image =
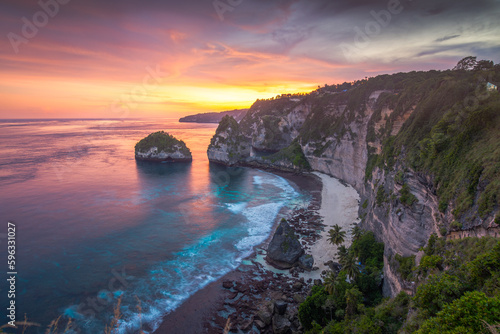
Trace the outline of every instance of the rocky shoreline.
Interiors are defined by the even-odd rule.
[[[223,333],[225,329],[232,333],[279,333],[300,332],[301,328],[297,314],[300,303],[307,297],[312,285],[321,283],[318,269],[309,273],[297,266],[284,270],[275,269],[265,262],[266,249],[273,235],[271,235],[265,243],[255,250],[255,254],[246,259],[236,270],[213,282],[190,298],[175,311],[165,316],[161,325],[154,333],[156,334]],[[324,226],[320,215],[322,182],[314,175],[299,175],[281,172],[274,173],[290,180],[301,189],[310,193],[312,198],[307,208],[297,208],[286,214],[287,221],[294,229],[306,253],[319,238],[321,230]],[[279,215],[276,225],[281,218]]]
[[[213,316],[206,320],[203,327],[205,333],[220,333],[225,329],[232,333],[285,333],[301,331],[302,328],[298,319],[298,306],[305,300],[313,284],[321,284],[321,280],[310,277],[306,279],[307,273],[304,269],[297,265],[287,270],[270,269],[267,265],[258,260],[266,255],[266,250],[258,249],[256,259],[252,259],[249,263],[241,265],[237,270],[242,274],[236,279],[223,279],[221,284],[224,289],[222,298],[223,302],[217,309]],[[295,230],[301,241],[303,248],[309,249],[319,236],[319,231],[323,227],[322,220],[317,212],[320,207],[312,202],[307,209],[302,208],[293,210],[287,221]]]

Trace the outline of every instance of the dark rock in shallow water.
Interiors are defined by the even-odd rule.
[[[222,284],[222,286],[226,289],[230,289],[234,286],[234,282],[232,281],[224,281]]]
[[[286,220],[282,219],[268,247],[266,259],[270,264],[280,269],[288,269],[292,267],[304,252],[297,237],[296,236],[293,229],[289,226]]]
[[[299,259],[298,261],[300,268],[305,269],[303,270],[311,271],[313,267],[314,261],[314,257],[313,259],[312,255],[307,254],[303,254]]]
[[[292,290],[299,291],[302,289],[303,285],[300,281],[298,281],[294,283],[292,287],[294,289]]]
[[[278,314],[283,315],[285,314],[288,304],[285,302],[281,300],[278,300],[274,302],[275,310]]]

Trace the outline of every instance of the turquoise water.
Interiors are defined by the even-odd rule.
[[[25,312],[29,321],[39,323],[41,327],[31,327],[25,333],[44,333],[50,322],[62,314],[61,323],[73,318],[73,332],[100,333],[110,322],[115,305],[121,299],[119,333],[134,333],[141,327],[148,333],[155,329],[165,314],[172,311],[195,292],[238,266],[253,249],[267,238],[281,209],[303,204],[309,199],[285,179],[262,171],[243,168],[228,168],[208,163],[206,149],[217,125],[181,123],[171,120],[11,120],[0,121],[0,220],[4,226],[0,232],[7,233],[7,221],[15,221],[17,228],[17,271],[16,300],[18,320],[23,320]],[[194,160],[191,164],[160,164],[135,162],[133,151],[134,143],[156,130],[164,130],[185,141],[192,151]],[[5,246],[5,234],[0,234],[0,242]],[[7,303],[2,295],[2,307]]]

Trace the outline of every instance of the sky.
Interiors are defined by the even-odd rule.
[[[2,0],[0,4],[0,118],[100,118],[177,117],[189,114],[249,107],[257,98],[267,98],[284,93],[309,92],[319,85],[340,83],[388,73],[451,68],[462,58],[470,55],[500,63],[500,0],[453,1],[449,0],[275,0]]]

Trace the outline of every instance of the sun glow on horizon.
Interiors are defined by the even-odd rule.
[[[61,7],[48,24],[37,27],[36,32],[26,35],[25,19],[43,11],[36,1],[13,0],[3,3],[0,12],[0,29],[5,37],[0,39],[0,118],[74,118],[177,117],[195,113],[219,111],[250,107],[257,99],[264,99],[283,94],[306,93],[315,90],[318,85],[344,83],[370,76],[415,70],[450,69],[462,58],[471,54],[499,63],[498,43],[500,6],[493,0],[486,0],[482,7],[454,2],[432,15],[434,4],[422,2],[412,4],[373,34],[365,31],[369,40],[360,45],[357,33],[369,23],[377,24],[368,13],[385,9],[383,4],[342,1],[288,1],[277,3],[266,1],[244,2],[220,20],[211,3],[199,0],[189,4],[177,1],[96,1],[70,2]],[[19,34],[21,43],[6,37],[12,33]],[[346,54],[344,45],[355,47],[357,51]]]

